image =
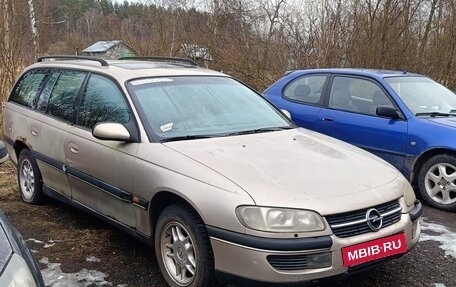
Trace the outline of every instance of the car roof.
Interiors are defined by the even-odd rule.
[[[324,73],[345,74],[374,77],[379,78],[393,77],[404,76],[418,76],[422,77],[423,75],[418,74],[405,71],[394,70],[378,69],[356,68],[322,68],[320,69],[311,69],[299,70],[289,71],[288,73],[300,72],[313,73]]]
[[[120,82],[124,82],[132,79],[149,77],[172,76],[218,76],[229,77],[228,75],[212,70],[193,65],[183,62],[170,62],[162,61],[136,60],[132,59],[126,60],[108,60],[66,59],[55,59],[50,58],[30,65],[26,70],[44,68],[51,68],[83,70],[108,75],[115,78]]]

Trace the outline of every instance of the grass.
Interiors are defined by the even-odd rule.
[[[11,161],[7,161],[2,165],[0,167],[0,202],[6,201],[17,200],[19,196],[17,192],[17,184],[16,169],[14,165],[13,165]]]

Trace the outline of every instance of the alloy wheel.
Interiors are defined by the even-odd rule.
[[[425,176],[425,188],[428,195],[436,202],[443,204],[452,204],[456,202],[456,168],[454,165],[447,163],[439,163],[432,166],[427,172]]]
[[[22,193],[24,197],[30,200],[33,196],[34,195],[35,181],[35,176],[31,162],[27,159],[26,158],[21,162],[19,175],[20,183],[20,188]]]
[[[162,234],[160,243],[162,258],[167,271],[171,278],[180,286],[187,286],[191,284],[195,276],[196,270],[196,251],[194,248],[193,240],[186,228],[180,223],[173,221],[166,225]]]

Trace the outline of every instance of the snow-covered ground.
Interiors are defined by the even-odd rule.
[[[43,257],[39,262],[47,266],[43,269],[41,271],[46,287],[65,287],[69,286],[76,287],[101,286],[112,286],[112,283],[107,281],[108,274],[95,270],[89,270],[84,268],[78,272],[72,273],[64,273],[61,268],[62,263],[51,263],[47,257]],[[46,248],[51,248],[57,243],[62,242],[59,240],[50,240],[46,242],[32,238],[28,238],[27,241],[42,245]],[[94,256],[87,256],[85,261],[98,263],[102,261]],[[117,285],[117,287],[127,287],[126,283],[125,284]],[[34,253],[38,253],[36,250]]]
[[[99,271],[83,269],[78,272],[72,273],[64,273],[61,268],[61,263],[50,263],[47,257],[43,257],[39,262],[46,265],[47,267],[41,270],[46,286],[55,287],[62,287],[73,286],[77,287],[98,286],[109,286],[112,284],[104,279],[109,276],[108,275]]]
[[[439,247],[445,251],[445,256],[450,256],[456,259],[456,232],[451,230],[445,226],[427,221],[425,217],[421,221],[421,227],[422,231],[420,241],[435,241],[440,243]],[[445,287],[442,285],[437,285],[436,283],[436,287]]]

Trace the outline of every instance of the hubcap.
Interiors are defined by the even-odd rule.
[[[21,164],[19,171],[19,174],[20,188],[23,195],[26,199],[30,199],[33,197],[35,181],[35,178],[32,165],[28,159],[24,159]]]
[[[426,174],[425,179],[425,188],[428,195],[436,202],[443,204],[451,204],[456,202],[456,167],[448,163],[440,163],[431,167]]]
[[[167,271],[171,278],[180,286],[187,286],[191,284],[194,278],[196,270],[196,252],[194,249],[193,241],[188,231],[184,226],[177,222],[171,222],[166,225],[162,234],[160,243],[162,258]]]

